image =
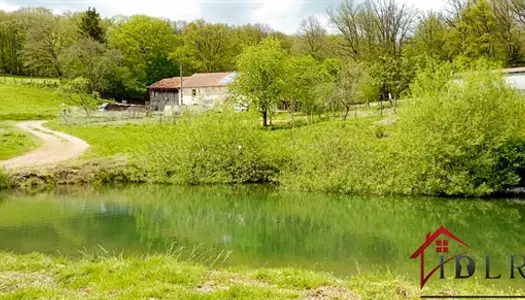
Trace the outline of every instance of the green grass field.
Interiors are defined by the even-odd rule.
[[[91,146],[85,156],[86,158],[105,157],[119,155],[129,155],[137,145],[140,145],[144,138],[154,132],[158,125],[156,124],[120,124],[112,125],[104,124],[82,125],[60,125],[57,120],[52,120],[43,125],[53,130],[60,131],[80,138],[86,141]]]
[[[150,255],[143,257],[117,257],[107,254],[100,256],[87,255],[82,259],[70,259],[62,257],[51,257],[38,254],[18,255],[0,252],[0,299],[103,299],[107,298],[124,299],[323,299],[419,299],[420,295],[515,295],[518,291],[510,290],[502,291],[474,280],[454,284],[452,279],[433,282],[421,292],[416,282],[389,273],[377,274],[364,274],[349,278],[337,278],[330,274],[298,269],[250,269],[241,267],[227,268],[209,267],[193,262],[191,258],[182,259],[177,253],[166,255]],[[443,285],[443,281],[447,282],[448,286]]]
[[[0,80],[0,120],[31,120],[52,119],[57,118],[61,110],[61,103],[67,103],[66,100],[55,95],[53,90],[45,88],[41,88],[29,86],[24,86],[9,84],[2,84]]]
[[[37,138],[24,132],[16,127],[13,122],[0,121],[0,160],[4,160],[15,156],[20,155],[33,149],[37,147],[39,143]]]

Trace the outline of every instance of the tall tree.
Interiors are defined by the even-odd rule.
[[[440,60],[447,60],[449,56],[446,48],[445,47],[446,42],[445,36],[448,28],[444,18],[440,13],[430,12],[421,17],[414,36],[414,46],[416,49],[416,53],[420,54],[424,54]]]
[[[504,59],[499,50],[501,45],[497,34],[498,28],[498,23],[492,7],[487,0],[479,0],[475,2],[469,2],[460,10],[458,15],[453,19],[448,21],[451,27],[447,32],[446,38],[449,49],[453,56],[462,56],[469,60],[476,60],[483,57],[488,59],[500,61]]]
[[[332,24],[336,27],[344,38],[345,42],[345,48],[347,55],[354,59],[358,59],[362,52],[360,43],[363,30],[361,30],[361,23],[359,19],[359,14],[361,10],[361,5],[356,4],[354,0],[345,0],[335,9],[330,8],[327,12]]]
[[[65,54],[66,70],[68,77],[74,78],[79,77],[87,79],[89,83],[88,86],[89,92],[95,92],[104,93],[108,91],[109,87],[110,78],[121,64],[122,57],[117,50],[108,49],[104,44],[100,43],[89,37],[80,40],[68,49]]]
[[[83,38],[91,37],[90,38],[100,43],[105,43],[105,34],[103,29],[101,25],[101,19],[99,14],[95,8],[90,8],[85,12],[84,12],[80,21],[78,30],[80,34]]]
[[[167,21],[157,18],[141,15],[135,15],[119,25],[108,33],[108,43],[111,47],[119,50],[124,56],[127,66],[134,76],[144,85],[150,84],[163,78],[177,76],[179,72],[174,73],[178,68],[174,67],[174,63],[169,60],[168,56],[173,49],[176,42],[172,27]]]
[[[365,10],[364,17],[364,23],[374,24],[378,31],[368,34],[373,36],[377,42],[383,55],[396,56],[401,55],[403,46],[409,36],[413,31],[419,12],[406,4],[400,4],[395,0],[369,0],[364,3]]]
[[[273,31],[269,25],[265,24],[261,24],[249,24],[240,26],[236,28],[238,38],[239,42],[245,45],[250,45],[257,44],[270,35]]]
[[[522,44],[521,40],[522,34],[517,21],[519,18],[513,10],[513,4],[517,1],[509,0],[492,0],[492,5],[497,24],[496,29],[498,37],[502,46],[505,58],[504,66],[512,67],[521,66],[524,61],[524,57],[522,49]]]
[[[171,56],[181,62],[193,72],[209,72],[232,71],[235,65],[235,56],[239,54],[240,50],[233,29],[225,24],[213,24],[207,23],[203,20],[198,20],[188,24],[184,29],[182,36],[182,46],[177,49]]]
[[[300,25],[299,32],[301,43],[301,48],[302,52],[312,56],[313,57],[318,60],[322,59],[324,55],[324,48],[326,45],[326,30],[321,24],[318,19],[313,16],[309,16],[309,17],[303,20]]]
[[[0,67],[3,72],[11,74],[22,75],[24,74],[24,66],[23,61],[19,54],[22,49],[27,29],[24,23],[15,13],[10,13],[0,12]]]
[[[38,9],[35,16],[32,21],[27,33],[26,39],[21,53],[24,58],[25,66],[30,69],[48,75],[62,77],[63,73],[61,64],[61,60],[64,49],[71,43],[71,39],[67,34],[67,19],[62,18],[53,14],[50,10],[44,9]]]
[[[406,4],[399,4],[394,0],[367,0],[360,4],[356,4],[354,0],[346,0],[335,9],[327,10],[331,21],[344,37],[346,42],[347,55],[355,60],[360,59],[370,59],[382,55],[397,56],[401,55],[403,45],[407,40],[413,30],[419,12]]]

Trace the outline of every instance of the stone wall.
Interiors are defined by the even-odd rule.
[[[224,86],[219,87],[211,87],[189,88],[183,88],[183,105],[201,106],[209,108],[225,103],[224,102],[230,95],[228,88]]]

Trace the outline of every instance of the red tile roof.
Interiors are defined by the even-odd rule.
[[[223,81],[223,79],[233,73],[229,72],[223,72],[219,73],[198,73],[193,75],[189,77],[183,77],[183,88],[207,87],[220,86],[227,86],[227,83]],[[176,89],[180,88],[180,77],[176,77],[172,78],[164,79],[153,84],[148,87],[151,89]]]
[[[149,86],[149,88],[166,89],[171,89],[180,88],[180,77],[175,77],[173,78],[163,79]],[[184,82],[185,80],[190,77],[184,77],[183,80]]]

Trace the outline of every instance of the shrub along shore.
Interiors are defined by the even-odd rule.
[[[482,197],[489,196],[509,188],[522,186],[525,173],[525,113],[525,102],[520,94],[506,85],[500,74],[485,70],[466,72],[460,84],[452,78],[452,65],[442,64],[434,69],[420,72],[411,90],[412,98],[405,100],[396,122],[382,122],[380,118],[360,118],[345,121],[333,120],[284,129],[261,128],[257,121],[257,112],[236,113],[225,110],[212,112],[197,116],[188,114],[170,124],[158,124],[98,126],[63,126],[53,122],[50,127],[84,138],[92,147],[92,152],[85,157],[96,158],[47,170],[0,175],[0,187],[53,186],[59,184],[92,183],[155,183],[185,185],[267,183],[276,184],[289,189],[343,193],[456,196]],[[110,155],[123,154],[129,159],[115,161]]]

